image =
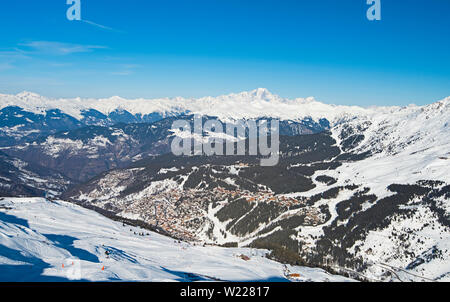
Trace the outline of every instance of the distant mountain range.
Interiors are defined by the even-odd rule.
[[[359,107],[326,105],[311,98],[290,100],[271,94],[267,89],[258,89],[250,92],[197,99],[126,100],[116,97],[108,99],[48,99],[32,93],[0,96],[0,186],[2,195],[58,197],[118,217],[136,220],[158,228],[177,238],[227,246],[250,246],[272,250],[271,257],[281,262],[319,266],[341,273],[349,272],[363,279],[403,280],[450,280],[450,270],[450,97],[426,106],[388,107]],[[193,120],[194,114],[200,114],[226,122],[272,118],[280,119],[280,163],[274,167],[261,167],[256,156],[176,157],[170,153],[170,144],[175,135],[171,130],[172,122],[177,119]]]

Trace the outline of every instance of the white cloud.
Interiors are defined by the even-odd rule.
[[[82,53],[91,52],[98,49],[104,49],[107,47],[95,45],[86,45],[67,43],[60,42],[42,41],[31,41],[33,42],[19,44],[22,46],[28,48],[33,52],[44,53],[42,54],[63,55],[67,55],[77,53]]]

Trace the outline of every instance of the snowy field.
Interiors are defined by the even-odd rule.
[[[179,243],[170,238],[142,229],[128,226],[108,219],[97,213],[66,202],[59,201],[53,202],[40,198],[2,198],[0,202],[0,281],[88,281],[263,281],[352,281],[344,277],[331,275],[320,269],[286,266],[268,259],[264,257],[267,251],[243,248],[230,249],[217,247],[196,245],[183,242]]]

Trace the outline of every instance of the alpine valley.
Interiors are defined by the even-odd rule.
[[[0,194],[6,198],[0,203],[0,237],[0,270],[24,259],[23,252],[51,276],[56,253],[47,253],[39,247],[39,242],[47,241],[47,248],[60,251],[65,245],[47,233],[52,232],[72,238],[68,252],[84,247],[93,254],[102,249],[100,242],[105,241],[123,266],[128,255],[134,254],[137,262],[129,262],[136,275],[126,277],[124,266],[112,275],[115,279],[152,280],[146,268],[161,280],[171,279],[182,266],[162,269],[166,262],[156,256],[164,249],[175,258],[198,257],[188,274],[214,280],[261,280],[276,276],[291,280],[287,271],[299,272],[300,280],[342,280],[324,271],[364,281],[450,281],[450,97],[425,106],[389,107],[328,106],[313,99],[286,99],[261,89],[218,97],[128,100],[118,97],[103,99],[52,99],[26,92],[15,95],[0,95]],[[277,166],[264,167],[257,156],[175,156],[170,151],[171,142],[178,133],[172,129],[172,122],[182,119],[193,123],[195,114],[229,123],[255,121],[274,118],[280,120],[280,160]],[[227,274],[202,268],[201,257],[209,268],[234,263],[233,252],[244,256],[247,250],[253,252],[234,273]],[[122,224],[150,232],[150,239],[137,239],[120,228]],[[257,260],[262,270],[259,275],[249,264]],[[132,236],[132,246],[125,247],[125,236]],[[91,280],[104,280],[101,276],[93,274]],[[17,235],[10,237],[14,229],[20,230]],[[211,140],[215,133],[205,133]],[[89,239],[90,231],[97,240]]]

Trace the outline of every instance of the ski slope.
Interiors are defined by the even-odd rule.
[[[108,219],[97,213],[67,202],[51,201],[41,198],[2,198],[0,202],[0,281],[112,281],[294,281],[352,281],[344,277],[331,275],[320,269],[301,267],[285,266],[264,257],[267,251],[243,248],[235,248],[231,249],[211,246],[196,245],[178,241],[143,229],[128,226]],[[288,276],[292,274],[299,274],[294,280]]]

